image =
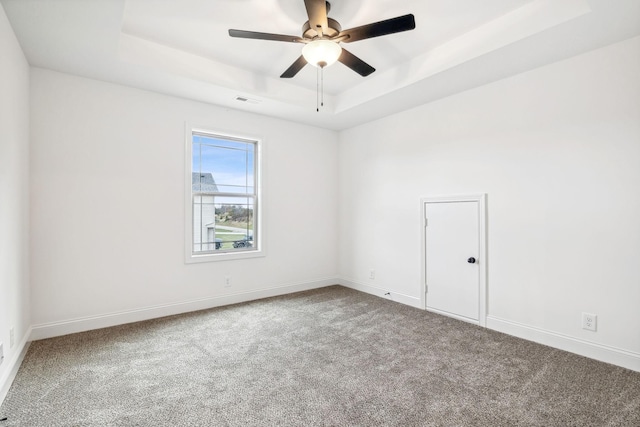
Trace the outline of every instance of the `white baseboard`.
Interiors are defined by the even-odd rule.
[[[32,326],[30,340],[37,340],[108,327],[179,314],[260,299],[319,288],[338,284],[338,280],[334,277],[307,282],[288,284],[275,287],[193,300],[170,304],[146,307],[134,310],[111,313],[102,315],[79,318],[62,321],[36,325]]]
[[[29,347],[30,343],[29,338],[31,334],[31,327],[29,329],[19,344],[16,352],[14,352],[10,360],[7,361],[8,365],[2,376],[0,378],[0,406],[1,406],[15,378]]]
[[[576,338],[489,315],[486,319],[486,327],[510,335],[590,358],[640,372],[640,353],[625,350]],[[420,299],[358,282],[354,280],[339,278],[337,284],[380,297],[389,299],[418,308],[422,308]]]
[[[619,366],[632,370],[640,372],[640,353],[633,352],[584,340],[553,332],[533,327],[516,322],[503,319],[493,316],[487,316],[487,327],[494,330],[570,352],[583,356]]]
[[[413,297],[385,289],[372,286],[348,279],[341,278],[336,282],[341,285],[352,289],[388,299],[417,308],[422,308],[420,298]]]

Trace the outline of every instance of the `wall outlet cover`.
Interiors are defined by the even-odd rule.
[[[595,331],[593,332],[597,331],[597,315],[590,313],[584,313],[583,311],[582,316],[582,328],[586,330]]]

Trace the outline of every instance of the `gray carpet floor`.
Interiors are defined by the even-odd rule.
[[[9,417],[0,427],[31,426],[623,426],[640,426],[640,373],[634,372],[334,285],[328,288],[33,342],[0,411],[0,417]]]

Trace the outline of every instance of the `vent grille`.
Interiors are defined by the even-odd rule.
[[[259,100],[250,98],[243,96],[238,95],[235,98],[236,101],[254,104],[259,104],[262,102]]]

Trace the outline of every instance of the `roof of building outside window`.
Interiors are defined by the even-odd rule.
[[[214,179],[211,173],[204,173],[192,172],[192,191],[197,192],[217,192],[219,191]]]

